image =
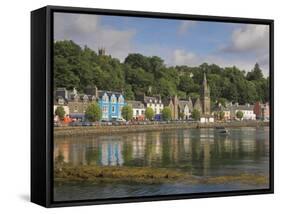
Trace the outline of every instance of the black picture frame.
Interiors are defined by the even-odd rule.
[[[47,6],[31,12],[31,201],[45,207],[55,207],[85,205],[137,202],[199,198],[218,197],[246,195],[274,193],[274,21],[267,19],[258,19],[196,15],[132,11],[119,10],[97,9],[71,7],[51,6]],[[52,82],[53,76],[52,72],[53,66],[53,12],[65,12],[89,14],[110,15],[172,19],[192,20],[220,22],[263,24],[269,25],[270,29],[270,127],[270,149],[269,153],[270,171],[270,181],[268,189],[218,192],[198,193],[176,195],[121,198],[117,198],[93,200],[54,202],[53,197],[53,138],[53,107],[52,109],[53,101]]]

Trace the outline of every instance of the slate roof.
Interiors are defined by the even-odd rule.
[[[127,101],[128,105],[131,105],[133,109],[134,108],[145,108],[144,104],[140,101],[135,101],[131,100],[133,101]]]
[[[188,105],[189,108],[192,107],[192,102],[188,100],[179,100],[179,103],[180,107],[185,107],[183,106]]]
[[[231,105],[233,106],[227,106],[226,109],[231,110],[229,111],[234,110],[234,111],[237,110],[253,110],[254,109],[254,105],[237,105],[239,106],[235,105]]]
[[[224,111],[229,111],[244,110],[252,110],[254,109],[254,105],[248,105],[250,104],[243,105],[239,105],[235,104],[233,105],[227,105],[226,107],[222,106],[214,108],[215,111],[223,110]]]
[[[66,90],[66,88],[57,88],[54,92],[54,103],[57,103],[58,99],[64,99],[64,102],[67,103],[74,100],[75,96],[78,96],[78,101],[83,101],[84,99],[85,98],[89,100],[90,101],[101,99],[105,92],[110,98],[114,93],[117,99],[122,95],[122,93],[117,91],[117,92],[102,90],[98,90],[98,97],[94,97],[96,96],[92,94],[80,94],[76,93],[72,90]]]
[[[102,90],[98,90],[98,97],[101,99],[105,92],[110,98],[113,94],[117,97],[115,98],[118,98],[122,95],[123,96],[121,92],[117,92]]]
[[[144,96],[144,103],[151,103],[155,103],[156,100],[156,104],[157,102],[158,104],[161,99],[161,97],[159,96],[153,96],[155,97],[149,96]],[[151,102],[150,101],[151,99]]]

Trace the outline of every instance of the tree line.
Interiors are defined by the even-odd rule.
[[[86,46],[82,47],[72,41],[56,41],[54,44],[54,87],[65,87],[69,89],[76,87],[79,91],[83,93],[87,87],[95,85],[100,89],[104,90],[123,91],[127,100],[139,99],[143,94],[150,95],[158,94],[165,98],[176,95],[181,99],[186,99],[190,97],[194,99],[199,97],[204,71],[206,74],[208,83],[210,87],[212,105],[219,101],[224,103],[225,101],[237,102],[241,104],[249,103],[253,103],[257,101],[265,102],[269,101],[269,78],[264,76],[261,69],[257,63],[253,67],[251,71],[247,72],[235,66],[223,68],[217,65],[204,63],[198,66],[167,66],[162,58],[156,56],[148,57],[137,53],[133,53],[128,55],[123,62],[108,55],[99,55],[93,50]]]
[[[102,111],[100,107],[97,102],[92,102],[94,103],[89,104],[85,112],[85,119],[92,122],[96,122],[101,120],[102,118]],[[131,106],[127,105],[123,107],[121,112],[122,118],[126,120],[127,121],[129,121],[133,119],[133,110]],[[172,118],[172,113],[170,108],[169,107],[165,107],[162,111],[162,120],[167,121],[171,120]],[[62,106],[58,106],[55,111],[55,115],[57,115],[60,120],[63,121],[65,117],[66,112]],[[151,107],[147,107],[144,114],[146,119],[151,121],[152,120],[153,120],[155,115],[154,111]],[[199,115],[198,118],[194,118],[197,120],[199,119]]]

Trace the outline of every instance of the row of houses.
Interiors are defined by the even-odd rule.
[[[122,109],[126,104],[124,97],[122,92],[114,92],[110,91],[98,90],[97,87],[88,87],[85,94],[79,94],[75,88],[69,92],[66,88],[57,88],[54,94],[54,113],[58,106],[62,106],[64,109],[66,114],[73,118],[83,119],[86,110],[89,105],[94,102],[98,103],[102,111],[102,120],[108,121],[122,119],[121,113]]]
[[[108,120],[106,121],[117,120],[122,120],[122,116],[121,114],[123,106],[128,105],[132,107],[133,111],[133,119],[138,120],[145,120],[145,111],[147,107],[153,109],[156,121],[161,119],[161,113],[165,106],[171,107],[172,117],[173,120],[184,119],[189,119],[194,108],[196,108],[201,111],[200,99],[197,99],[194,103],[190,98],[187,100],[180,100],[175,96],[162,100],[160,95],[158,96],[148,96],[144,95],[140,100],[125,100],[124,95],[120,92],[105,91],[99,90],[95,87],[95,89],[93,90],[88,89],[86,94],[79,94],[75,88],[69,92],[66,88],[59,88],[55,91],[54,98],[54,113],[59,105],[64,108],[65,114],[71,117],[76,118],[83,118],[86,110],[89,104],[93,102],[97,102],[102,110],[102,120]]]
[[[181,100],[176,96],[169,97],[162,99],[160,95],[154,96],[146,96],[144,93],[143,97],[136,100],[126,101],[122,92],[100,90],[96,87],[87,87],[84,94],[79,94],[75,88],[69,92],[66,88],[57,88],[54,94],[54,113],[58,106],[62,106],[68,116],[82,119],[87,108],[87,106],[93,102],[97,102],[102,110],[102,120],[108,121],[117,120],[122,120],[122,114],[121,116],[122,108],[126,105],[132,106],[133,112],[133,118],[136,120],[144,120],[146,107],[152,108],[155,116],[154,120],[161,120],[161,113],[165,106],[167,106],[171,109],[172,115],[172,120],[187,119],[191,118],[191,113],[195,108],[202,113],[202,116],[211,115],[210,106],[210,90],[204,73],[204,77],[200,97],[192,101],[190,97],[186,100]]]
[[[240,118],[237,118],[237,113],[238,111],[242,112],[243,116],[240,120],[263,120],[268,121],[270,116],[270,108],[268,103],[264,104],[260,102],[257,102],[253,105],[247,104],[243,105],[239,105],[238,103],[233,104],[228,102],[225,106],[219,105],[214,109],[213,114],[221,112],[224,112],[224,117],[221,119],[226,120],[237,120]]]

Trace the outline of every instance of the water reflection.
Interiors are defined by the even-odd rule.
[[[108,136],[77,137],[59,138],[55,139],[54,157],[62,156],[65,162],[75,165],[129,166],[146,166],[179,168],[177,169],[188,171],[196,175],[215,175],[251,172],[267,173],[269,166],[268,160],[269,142],[269,128],[240,128],[238,129],[231,129],[229,135],[222,135],[218,133],[213,129],[198,129],[176,130],[161,132],[153,132],[131,133]]]

